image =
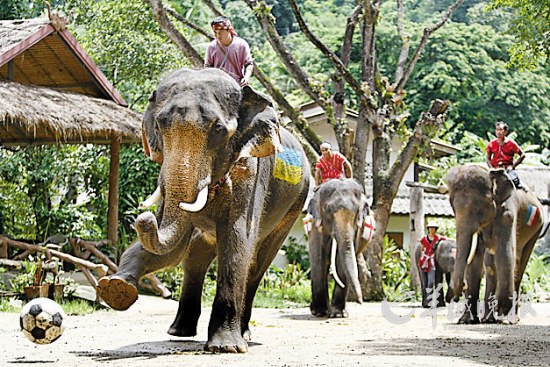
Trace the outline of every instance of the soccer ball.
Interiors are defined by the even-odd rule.
[[[61,336],[64,330],[63,322],[66,316],[61,306],[52,300],[47,298],[36,298],[28,303],[24,306],[20,315],[20,326],[22,331],[28,339],[37,344],[48,344],[53,342]]]

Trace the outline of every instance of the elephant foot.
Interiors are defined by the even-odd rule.
[[[113,276],[102,277],[99,281],[96,290],[100,298],[104,300],[111,308],[122,311],[128,309],[138,298],[138,291],[136,286],[120,276],[113,275]]]
[[[252,334],[250,330],[248,329],[243,332],[243,339],[248,342],[252,340]]]
[[[494,324],[498,323],[498,321],[495,317],[493,313],[492,313],[482,318],[481,323],[488,324]]]
[[[327,317],[329,313],[327,308],[318,308],[311,306],[310,305],[310,310],[312,315],[316,317]]]
[[[211,337],[210,337],[204,349],[207,351],[214,353],[246,353],[248,350],[248,345],[242,336],[237,333],[227,330],[217,332]]]
[[[192,337],[197,335],[197,332],[196,327],[181,327],[176,324],[176,322],[174,322],[170,327],[168,331],[167,332],[169,335],[181,337]]]
[[[340,310],[334,309],[330,311],[329,318],[348,318],[348,312],[344,309]]]
[[[466,324],[470,325],[475,324],[479,324],[480,322],[479,318],[477,316],[473,316],[471,315],[467,312],[468,313],[463,314],[461,318],[458,320],[457,324]]]

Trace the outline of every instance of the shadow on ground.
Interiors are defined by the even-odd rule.
[[[211,355],[212,353],[204,351],[205,341],[184,340],[178,341],[170,340],[172,341],[162,341],[138,343],[126,346],[113,350],[105,350],[94,352],[75,352],[76,356],[92,358],[94,361],[104,362],[116,360],[136,358],[145,359],[150,359],[165,355],[176,355],[180,354],[197,355],[204,354]],[[248,342],[248,347],[253,347],[261,344],[252,342]]]
[[[434,338],[403,338],[392,339],[391,345],[385,340],[361,340],[360,344],[364,354],[377,354],[403,356],[428,356],[453,357],[491,365],[520,366],[548,366],[550,358],[550,343],[547,338],[550,334],[550,326],[520,325],[480,325],[472,326],[447,324],[450,334],[462,330],[484,333],[484,338],[457,338],[451,337],[434,339]],[[526,338],[525,328],[530,329]],[[542,335],[546,336],[545,340],[539,340]]]

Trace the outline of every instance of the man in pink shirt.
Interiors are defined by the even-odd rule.
[[[501,121],[500,121],[495,124],[495,132],[496,138],[489,143],[486,149],[486,161],[489,168],[503,168],[507,171],[508,175],[512,180],[517,188],[523,188],[515,169],[523,160],[525,158],[525,154],[515,141],[506,137],[508,130],[508,125]],[[517,153],[519,155],[518,159],[514,161],[514,157]]]
[[[315,181],[317,186],[330,179],[339,178],[352,178],[352,166],[345,156],[338,152],[331,151],[333,150],[329,142],[323,142],[320,147],[322,155],[316,163]]]
[[[247,86],[253,71],[253,61],[248,43],[243,39],[238,37],[230,21],[227,17],[221,16],[216,18],[210,23],[215,35],[215,39],[208,44],[206,51],[204,63],[206,67],[212,67],[221,69],[225,71],[230,75],[243,87]]]

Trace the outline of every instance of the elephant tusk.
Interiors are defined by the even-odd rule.
[[[190,203],[180,202],[179,207],[184,210],[186,211],[193,212],[197,212],[203,209],[206,204],[208,197],[208,185],[206,185],[199,193],[195,202],[194,203]]]
[[[144,201],[139,204],[139,209],[147,209],[151,207],[153,205],[159,202],[162,196],[161,195],[161,191],[160,186],[158,186],[151,196]]]
[[[330,272],[333,276],[336,282],[343,288],[345,288],[345,284],[342,282],[337,273],[336,268],[336,259],[337,243],[335,239],[333,238],[331,250],[331,259]]]
[[[471,251],[467,260],[467,264],[470,265],[473,260],[477,249],[478,237],[478,232],[475,232],[472,237]]]

